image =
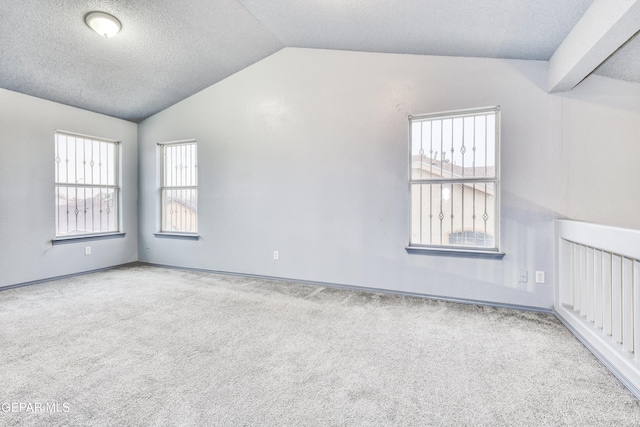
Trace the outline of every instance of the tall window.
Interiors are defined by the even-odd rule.
[[[173,233],[196,234],[198,229],[197,203],[198,201],[197,144],[195,140],[160,144],[162,164],[161,209],[161,232]]]
[[[119,206],[119,142],[110,140],[57,131],[55,135],[55,195],[56,237],[71,237],[120,232]]]
[[[410,176],[411,198],[411,231],[410,246],[428,248],[497,251],[499,243],[499,106],[495,107],[410,116]]]

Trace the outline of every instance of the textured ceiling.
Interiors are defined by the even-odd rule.
[[[143,0],[129,1],[107,0],[0,0],[0,87],[133,121],[139,121],[163,109],[281,49],[283,45],[261,25],[236,0],[194,0],[187,2],[171,0]],[[84,16],[93,9],[110,13],[121,21],[123,29],[116,37],[105,39],[84,25]]]
[[[600,75],[617,79],[640,83],[640,35],[638,33],[622,46],[610,57],[593,72]]]
[[[0,87],[137,122],[288,46],[398,53],[548,60],[594,0],[214,0],[192,0],[185,2],[170,0],[1,0],[0,5]],[[640,82],[639,66],[640,41],[633,39],[597,70],[598,74]],[[83,17],[94,9],[118,16],[123,25],[122,32],[112,39],[101,38],[84,24]]]
[[[259,21],[287,46],[310,47],[378,52],[547,60],[591,4],[591,0],[365,0],[239,0]]]

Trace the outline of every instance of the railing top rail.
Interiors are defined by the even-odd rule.
[[[640,230],[572,220],[556,220],[556,238],[570,241],[576,243],[635,259],[640,260]]]

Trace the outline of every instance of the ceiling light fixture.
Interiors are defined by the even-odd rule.
[[[88,13],[85,17],[85,21],[88,26],[102,36],[106,38],[112,37],[120,31],[122,27],[120,21],[112,15],[103,12],[96,11]]]

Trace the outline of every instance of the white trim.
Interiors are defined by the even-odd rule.
[[[409,118],[410,121],[423,121],[430,120],[435,118],[446,117],[454,118],[459,117],[468,117],[476,115],[483,115],[487,112],[493,111],[497,114],[500,110],[500,105],[495,105],[493,106],[454,110],[432,113],[427,113],[415,115],[410,115]]]
[[[112,143],[117,144],[121,144],[122,142],[123,141],[116,140],[100,137],[89,135],[73,132],[56,129],[53,131],[57,134],[63,134],[67,136],[86,138],[98,141]]]
[[[629,311],[639,312],[635,309],[640,307],[640,301],[636,292],[640,287],[640,283],[631,283],[629,259],[639,266],[640,252],[640,230],[623,228],[578,221],[564,220],[557,220],[555,226],[557,258],[556,263],[556,277],[554,293],[554,310],[558,318],[583,342],[636,397],[640,398],[640,361],[637,354],[640,347],[637,342],[633,353],[631,346],[640,333],[636,328],[640,323]],[[607,253],[617,265],[616,269],[603,261],[602,269],[596,269],[587,254]],[[601,326],[598,317],[592,314],[592,301],[584,294],[595,290],[596,294],[592,298],[599,303],[603,311],[603,320]],[[611,285],[613,281],[617,285],[610,295],[607,291],[600,299],[599,291]],[[629,331],[622,336],[621,321],[628,328],[635,322],[633,333]],[[626,271],[626,287],[634,286],[634,290],[616,287],[622,285]],[[606,322],[607,318],[612,319],[614,328]],[[625,297],[629,299],[635,292],[635,300],[625,301]],[[601,277],[591,278],[596,271],[600,273]],[[590,287],[592,282],[601,284]],[[615,298],[620,304],[611,303]],[[610,316],[607,310],[613,306]],[[613,312],[623,310],[624,306],[627,312]],[[596,312],[599,306],[593,306]],[[579,270],[574,272],[574,265]],[[588,268],[593,266],[593,272]]]
[[[198,143],[196,139],[190,139],[186,140],[174,141],[162,143],[158,143],[159,173],[158,202],[158,220],[156,236],[192,238],[199,239],[198,231],[199,221],[197,198],[199,182],[199,170],[197,169],[198,161]],[[195,216],[196,228],[196,232],[177,232],[164,229],[165,216],[164,205],[163,201],[167,190],[194,190],[196,195]],[[168,147],[185,146],[191,146],[192,144],[195,148],[195,185],[181,186],[173,186],[169,185],[165,182],[166,172],[166,150]]]
[[[632,354],[623,350],[621,344],[614,344],[610,341],[603,338],[602,334],[594,330],[593,326],[575,316],[572,311],[563,306],[558,306],[554,311],[556,316],[573,334],[584,345],[640,400],[640,363],[634,360]]]
[[[113,170],[114,184],[104,184],[59,182],[56,174],[54,177],[54,196],[56,199],[55,210],[55,218],[58,218],[55,224],[55,237],[52,241],[62,241],[68,239],[79,239],[85,237],[92,237],[98,235],[110,235],[123,234],[123,218],[124,214],[122,190],[122,170],[121,166],[122,156],[122,148],[121,141],[55,129],[54,132],[54,142],[55,146],[54,151],[56,162],[59,163],[58,151],[59,136],[66,137],[70,137],[75,139],[74,145],[80,139],[84,141],[94,141],[100,144],[113,144],[114,157],[112,166]],[[78,189],[108,189],[113,190],[116,207],[114,210],[115,220],[115,230],[102,231],[70,235],[68,234],[58,234],[60,221],[58,217],[59,213],[58,196],[59,198],[59,188]],[[79,162],[76,158],[75,168],[77,170]],[[97,149],[100,153],[102,148]],[[61,166],[58,164],[54,169]]]
[[[193,143],[197,143],[197,139],[193,138],[195,139],[189,139],[183,140],[173,141],[158,143],[156,144],[161,147],[167,146],[184,144]]]

